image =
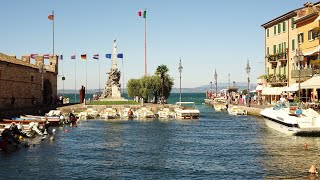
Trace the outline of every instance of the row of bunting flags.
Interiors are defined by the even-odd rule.
[[[91,57],[94,59],[99,60],[99,56],[100,58],[99,54],[95,54]],[[81,54],[81,59],[86,60],[87,58],[87,54]],[[49,59],[50,55],[51,54],[45,54],[43,55],[44,59]],[[113,58],[112,57],[112,54],[105,54],[105,57],[109,59]],[[123,60],[123,53],[119,53],[118,55],[117,53],[117,58],[122,58]],[[39,55],[37,54],[30,54],[30,58],[33,59],[35,59],[36,55]],[[61,60],[63,60],[63,55],[58,55],[58,59]],[[76,55],[73,55],[69,57],[72,59],[76,59]]]

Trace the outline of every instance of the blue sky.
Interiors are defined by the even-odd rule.
[[[131,0],[35,0],[31,1],[17,0],[0,2],[0,37],[1,41],[0,52],[11,55],[16,54],[19,59],[21,55],[34,53],[45,54],[52,52],[52,24],[47,17],[53,9],[55,13],[55,54],[64,54],[64,60],[59,62],[60,75],[64,74],[66,78],[64,89],[74,89],[76,79],[78,89],[87,82],[89,89],[99,88],[99,61],[91,59],[93,54],[100,54],[100,85],[102,89],[107,79],[106,72],[110,70],[111,60],[104,58],[104,54],[112,52],[113,39],[117,38],[118,52],[124,53],[124,70],[121,65],[121,59],[119,59],[119,67],[124,75],[125,84],[129,78],[141,78],[144,74],[144,19],[138,16],[138,11],[147,8],[147,60],[148,74],[154,74],[155,70],[158,65],[164,64],[168,66],[170,75],[175,79],[175,87],[179,87],[179,74],[178,69],[180,56],[183,64],[182,87],[186,88],[206,85],[213,80],[214,69],[217,69],[218,77],[218,82],[228,82],[228,73],[232,82],[246,82],[247,76],[245,69],[248,59],[250,63],[251,69],[250,77],[252,83],[256,83],[256,77],[264,73],[264,31],[261,24],[301,6],[307,1],[299,0],[231,0],[227,1],[205,0],[192,1],[180,0],[145,1]],[[87,54],[87,70],[88,74],[86,79],[86,62],[80,59],[80,54]],[[74,54],[78,56],[76,61],[77,75],[75,80],[75,62],[69,58]],[[58,89],[62,89],[62,83],[59,76]]]

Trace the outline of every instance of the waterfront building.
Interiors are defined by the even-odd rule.
[[[29,55],[20,57],[22,58],[17,60],[16,56],[11,56],[0,53],[0,88],[1,86],[0,95],[0,109],[9,109],[31,107],[43,104],[47,104],[52,103],[54,99],[57,95],[57,83],[58,63],[57,56],[52,56],[45,60],[43,55],[34,55],[34,59],[30,59]]]
[[[297,53],[297,49],[301,48],[304,55],[319,54],[319,39],[315,39],[316,32],[319,32],[319,20],[317,20],[317,16],[319,2],[313,4],[309,3],[304,4],[304,6],[289,12],[271,20],[261,25],[265,30],[264,38],[265,52],[265,74],[260,76],[257,83],[264,87],[262,91],[262,95],[265,95],[266,100],[270,103],[279,100],[280,96],[286,88],[289,88],[299,82],[299,71],[294,57]],[[318,72],[315,69],[311,70],[311,67],[317,67],[315,66],[310,66],[310,62],[311,58],[306,57],[304,63],[306,65],[303,70],[310,73],[301,73],[303,77],[300,82],[304,81],[311,77],[310,74]]]
[[[300,74],[300,82],[304,82],[312,77],[316,74],[320,74],[320,3],[311,4],[313,3],[306,3],[303,9],[298,10],[297,14],[297,18],[295,21],[297,32],[297,37],[298,49],[301,50],[303,56],[303,60],[299,66],[296,62],[292,62],[291,77],[295,79],[296,82],[299,82],[299,72]],[[315,88],[311,89],[302,89],[301,95],[304,101],[309,101],[311,97],[311,94],[319,94]],[[317,83],[320,84],[320,82]],[[314,97],[311,98],[314,99]]]

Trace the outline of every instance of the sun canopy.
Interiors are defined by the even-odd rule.
[[[260,94],[265,95],[281,95],[282,91],[283,93],[283,88],[281,87],[266,87],[262,89],[262,93]]]
[[[298,90],[299,89],[298,84],[299,83],[296,83],[292,84],[292,85],[288,87],[284,87],[283,90],[283,91],[288,92],[294,92]]]
[[[320,76],[318,75],[319,76],[315,76],[306,81],[302,83],[301,84],[301,88],[304,89],[311,89],[316,88],[314,89],[320,88]]]
[[[258,85],[256,88],[256,91],[260,91],[264,88],[263,87],[262,85]]]
[[[314,49],[310,51],[306,52],[303,53],[304,56],[311,55],[317,52],[319,52],[320,48],[320,45],[318,46]]]

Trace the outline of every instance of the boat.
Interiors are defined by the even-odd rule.
[[[320,116],[317,112],[310,108],[306,109],[303,109],[301,114],[296,114],[295,112],[298,106],[292,105],[288,105],[281,103],[283,104],[276,104],[274,107],[266,108],[260,112],[261,116],[265,119],[265,122],[267,126],[285,134],[290,135],[302,135],[300,136],[309,135],[313,135],[320,136]]]
[[[230,106],[232,107],[229,106],[227,110],[230,115],[247,115],[247,111],[242,109],[237,106]]]
[[[63,121],[64,119],[65,118],[61,119],[59,118],[61,117],[53,116],[42,116],[26,115],[22,115],[21,114],[20,119],[29,120],[39,120],[44,121],[48,120],[48,123],[49,121],[51,125],[60,125],[62,119]]]
[[[200,111],[195,108],[195,103],[193,102],[177,102],[176,104],[178,107],[174,109],[177,118],[190,119],[195,119],[199,118],[200,114]]]
[[[215,111],[219,111],[218,112],[227,110],[226,105],[226,99],[224,98],[218,97],[220,98],[215,98],[212,103],[215,110]]]
[[[119,117],[119,116],[116,109],[111,108],[107,108],[101,111],[103,112],[100,112],[100,118],[109,119],[114,119]]]
[[[136,117],[134,111],[130,108],[124,108],[120,110],[119,115],[121,119],[132,119]]]
[[[89,108],[84,111],[80,112],[77,116],[80,120],[83,119],[93,119],[97,117],[99,113],[97,112],[99,111],[97,111],[92,108]]]
[[[160,109],[157,114],[158,114],[158,117],[161,118],[169,119],[170,118],[176,118],[176,113],[169,110],[171,109],[167,108],[162,108],[164,109]]]
[[[134,115],[138,118],[155,118],[155,114],[151,111],[145,107],[143,107],[139,109],[134,112]]]

